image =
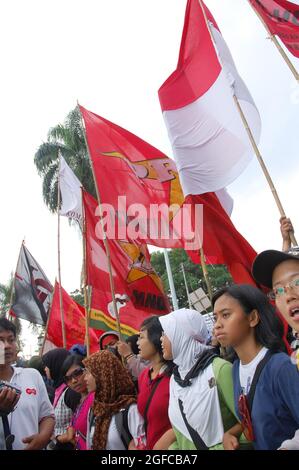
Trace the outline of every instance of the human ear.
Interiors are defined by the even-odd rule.
[[[257,310],[255,309],[253,310],[252,310],[249,316],[249,324],[251,328],[252,328],[256,327],[259,323],[260,322],[260,318]]]

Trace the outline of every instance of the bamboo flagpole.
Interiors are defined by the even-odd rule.
[[[48,312],[47,320],[45,329],[43,341],[40,351],[40,357],[42,357],[47,337],[47,333],[50,320],[51,312],[54,296],[57,279],[55,278],[54,288],[53,292],[50,306]]]
[[[84,300],[85,314],[86,342],[87,356],[91,355],[90,354],[90,345],[89,326],[90,304],[87,297],[87,278],[86,255],[86,227],[84,207],[83,200],[83,188],[81,185],[81,190],[82,212],[82,230],[83,252],[83,284]]]
[[[236,95],[234,94],[233,96],[236,107],[240,115],[243,124],[260,165],[268,183],[279,211],[281,217],[286,217],[284,209],[280,200],[277,192],[268,170],[264,162],[261,154],[255,141],[254,137],[247,120]],[[201,0],[198,0],[200,5],[203,12],[204,17],[216,52],[217,52],[217,47],[212,33],[210,27],[206,14],[202,4]],[[291,232],[290,235],[291,241],[294,246],[297,246],[297,242],[293,232]],[[221,58],[218,53],[218,58],[221,63]]]
[[[207,287],[208,293],[209,298],[212,303],[212,289],[210,279],[208,273],[204,252],[202,246],[200,249],[201,264],[205,281]]]
[[[13,297],[15,289],[15,281],[17,269],[19,262],[21,254],[22,249],[25,243],[25,241],[23,238],[19,252],[18,258],[16,266],[14,273],[10,295],[9,307],[7,313],[7,319],[10,320],[13,318],[10,313],[12,307],[13,301]]]
[[[275,35],[272,34],[268,26],[261,15],[260,14],[253,6],[249,1],[250,6],[254,11],[264,26],[266,30],[269,35],[269,37],[274,44],[278,50],[283,59],[286,63],[289,68],[297,81],[299,81],[299,74],[298,72],[291,61],[286,53],[280,44]]]
[[[58,272],[59,294],[60,309],[61,319],[62,331],[63,347],[66,348],[67,346],[66,335],[64,317],[64,313],[62,296],[61,283],[61,268],[60,245],[60,204],[61,200],[60,195],[60,164],[61,162],[60,153],[59,151],[58,156],[59,160],[58,169],[57,202],[57,213],[58,217],[57,234],[58,257]]]
[[[103,241],[106,253],[107,258],[110,286],[112,298],[114,312],[116,320],[117,328],[120,337],[121,342],[123,339],[121,331],[119,313],[117,307],[115,293],[115,289],[112,271],[110,249],[108,242],[107,237],[104,226],[102,205],[98,186],[96,178],[92,159],[90,153],[90,151],[86,136],[85,127],[80,108],[78,103],[77,104],[81,118],[82,127],[83,131],[84,138],[90,161],[93,175],[99,208],[101,226],[103,234]]]

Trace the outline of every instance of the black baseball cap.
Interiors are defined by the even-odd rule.
[[[276,250],[268,250],[264,251],[257,255],[253,263],[252,268],[252,273],[253,277],[258,284],[261,284],[266,287],[272,288],[272,277],[274,269],[282,262],[288,260],[294,259],[299,261],[299,247],[292,247],[292,248],[284,252]]]

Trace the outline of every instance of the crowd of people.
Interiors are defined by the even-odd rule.
[[[259,254],[253,262],[252,275],[257,284],[267,289],[267,294],[252,285],[232,285],[223,287],[214,294],[212,301],[214,320],[213,332],[209,332],[201,314],[194,310],[180,309],[163,316],[151,316],[142,323],[139,334],[122,341],[116,331],[105,332],[99,339],[99,351],[87,357],[84,345],[75,345],[70,351],[60,348],[49,351],[41,357],[32,358],[27,367],[16,367],[17,339],[15,324],[4,318],[0,318],[0,341],[4,347],[4,363],[0,365],[0,449],[53,450],[231,450],[241,449],[262,450],[299,450],[299,355],[298,340],[286,334],[287,327],[295,335],[299,335],[299,248],[291,248],[283,232],[290,230],[290,222],[283,220],[281,224],[285,251],[267,250]]]

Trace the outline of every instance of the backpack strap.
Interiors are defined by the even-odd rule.
[[[147,437],[147,416],[148,410],[154,394],[160,382],[164,377],[164,375],[162,375],[162,376],[158,378],[153,386],[147,401],[146,404],[143,419],[144,417],[144,426],[145,434]]]
[[[114,414],[116,427],[125,449],[128,449],[128,446],[130,442],[133,438],[130,432],[128,424],[128,416],[130,405],[126,408],[122,409],[117,413],[115,415]]]
[[[13,434],[11,434],[7,415],[2,415],[1,418],[2,418],[3,428],[5,440],[6,450],[13,450],[12,444],[13,444],[15,437]]]
[[[197,450],[207,450],[209,449],[204,442],[197,431],[192,427],[190,425],[187,420],[186,416],[184,412],[183,405],[182,401],[179,399],[178,401],[180,410],[185,424],[188,430],[194,444]]]
[[[247,398],[248,407],[250,414],[251,414],[254,397],[257,384],[262,371],[267,363],[271,358],[273,354],[273,352],[269,350],[268,350],[266,354],[262,360],[259,363],[256,369],[250,388]]]

